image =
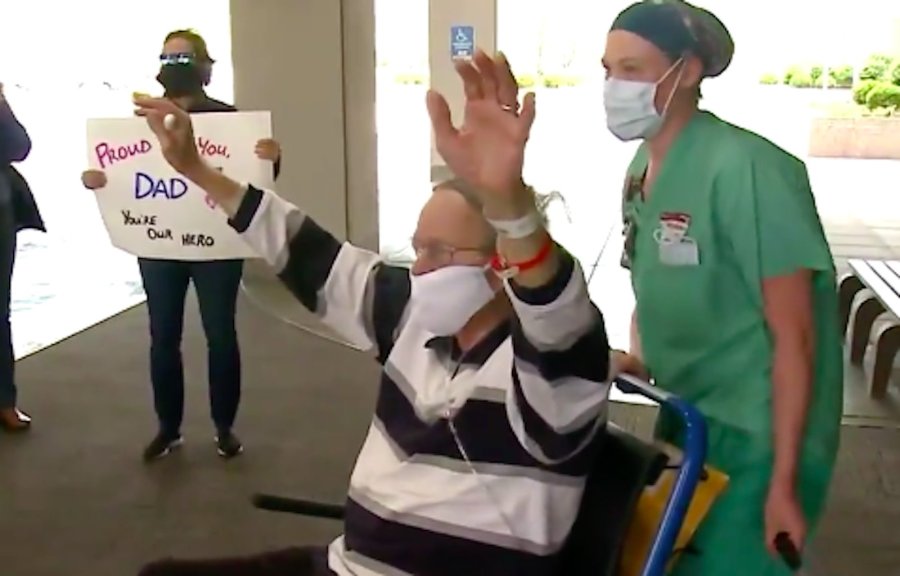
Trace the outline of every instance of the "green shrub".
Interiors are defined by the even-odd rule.
[[[759,78],[759,83],[765,85],[775,85],[780,84],[780,80],[778,76],[772,73],[765,73]]]
[[[521,74],[516,76],[516,80],[519,87],[525,89],[533,88],[537,83],[537,77],[533,74]]]
[[[575,76],[563,74],[547,74],[542,77],[542,82],[543,86],[549,88],[570,87],[577,86],[581,81],[581,79]]]
[[[853,66],[843,65],[829,69],[829,74],[832,84],[833,85],[840,88],[849,88],[853,86],[854,72]]]
[[[427,79],[426,74],[412,73],[398,73],[394,78],[395,82],[404,85],[422,85],[426,83]]]
[[[900,87],[887,82],[879,82],[869,91],[866,101],[866,107],[870,110],[875,110],[881,108],[892,111],[896,111],[900,106]]]
[[[799,65],[793,65],[784,73],[783,82],[791,87],[802,88],[826,85],[847,88],[852,87],[854,71],[852,67],[846,65],[828,68],[827,77],[824,66],[816,65],[807,68]]]
[[[876,80],[863,80],[853,88],[853,101],[859,105],[866,105],[867,99],[870,91],[880,83]]]
[[[887,75],[887,79],[893,84],[900,87],[900,61],[895,62]]]
[[[796,88],[807,88],[813,86],[813,81],[811,76],[807,71],[799,70],[791,74],[789,85]]]
[[[810,67],[809,74],[813,85],[820,85],[823,74],[823,67],[818,65]]]
[[[860,80],[882,80],[892,67],[894,60],[891,56],[880,54],[874,54],[869,57],[866,62],[860,73]]]
[[[809,72],[804,68],[800,66],[794,65],[787,69],[784,75],[783,79],[783,83],[787,85],[792,85],[792,80],[795,75],[804,75],[809,77]]]

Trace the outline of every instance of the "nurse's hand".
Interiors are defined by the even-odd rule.
[[[802,552],[807,534],[807,528],[805,516],[799,503],[793,486],[779,481],[774,481],[770,487],[765,507],[765,526],[766,544],[771,554],[777,558],[778,553],[775,547],[775,540],[777,535],[782,532],[787,533],[797,550]]]
[[[436,147],[451,171],[480,192],[486,215],[496,219],[516,219],[534,210],[534,199],[523,183],[522,172],[526,145],[535,116],[535,102],[533,93],[526,94],[520,110],[518,102],[518,85],[506,59],[502,54],[492,58],[479,49],[471,61],[459,61],[455,64],[456,70],[463,82],[466,101],[462,125],[458,128],[453,125],[448,104],[444,96],[432,90],[428,93],[427,104],[434,131]]]
[[[650,375],[648,370],[641,359],[636,355],[622,351],[617,350],[613,352],[613,360],[618,374],[625,374],[637,377],[645,381],[649,381]]]

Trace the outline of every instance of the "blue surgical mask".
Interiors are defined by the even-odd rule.
[[[658,87],[683,60],[679,60],[656,82],[646,82],[625,80],[611,77],[607,79],[604,88],[604,105],[606,112],[608,129],[618,138],[623,141],[651,138],[656,135],[662,126],[665,115],[675,93],[674,87],[660,115],[656,108],[655,101]],[[681,78],[683,67],[678,72],[676,84]]]

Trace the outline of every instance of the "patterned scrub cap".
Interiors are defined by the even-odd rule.
[[[675,59],[681,56],[684,51],[691,51],[704,63],[704,77],[717,77],[731,64],[734,52],[733,38],[723,23],[713,13],[682,0],[644,0],[631,5],[621,12],[614,22],[612,28],[629,31],[638,35],[655,45]]]

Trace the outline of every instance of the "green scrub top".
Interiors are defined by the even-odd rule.
[[[762,280],[806,269],[813,271],[816,360],[812,403],[808,415],[806,452],[832,459],[837,450],[843,394],[843,366],[834,265],[819,218],[804,163],[763,138],[725,122],[708,112],[698,112],[672,145],[645,202],[639,186],[647,167],[647,151],[642,144],[630,166],[624,201],[624,216],[631,224],[626,246],[637,304],[637,317],[645,361],[657,384],[694,404],[709,418],[759,438],[761,451],[771,447],[773,343],[763,313]]]
[[[762,280],[806,269],[813,270],[815,334],[815,374],[799,476],[799,495],[811,529],[821,514],[838,448],[843,395],[843,357],[834,266],[803,162],[759,136],[725,122],[708,112],[698,112],[675,140],[644,202],[641,188],[648,161],[645,144],[640,147],[629,169],[622,203],[627,232],[624,264],[631,269],[643,357],[657,384],[692,403],[704,414],[709,425],[708,462],[729,474],[731,482],[693,538],[700,555],[682,557],[675,572],[679,575],[779,576],[789,572],[767,554],[764,542],[763,510],[773,461],[772,420],[772,387],[773,343],[764,318]],[[677,444],[679,434],[672,415],[663,413],[657,434]]]

